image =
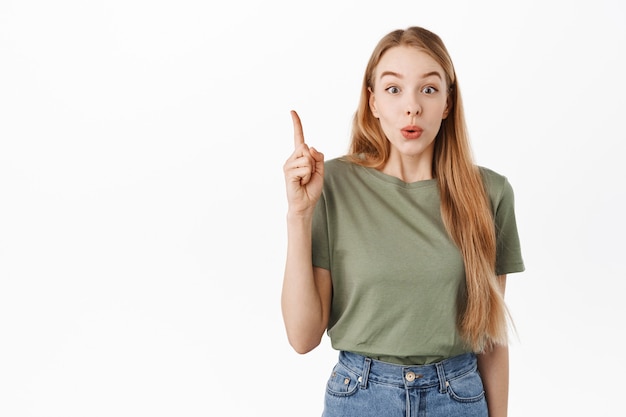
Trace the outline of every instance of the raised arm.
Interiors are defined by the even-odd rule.
[[[332,288],[330,271],[312,266],[311,228],[314,208],[321,195],[323,183],[324,167],[324,155],[309,147],[305,142],[301,123],[297,112],[291,111],[294,129],[294,151],[283,166],[286,185],[288,204],[287,223],[288,245],[281,301],[282,312],[289,343],[299,353],[306,353],[318,346],[327,327],[329,318]]]

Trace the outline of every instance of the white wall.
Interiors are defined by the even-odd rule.
[[[0,2],[0,415],[10,417],[320,415],[325,381],[336,357],[327,340],[311,354],[300,357],[287,346],[279,304],[285,249],[285,203],[281,165],[292,149],[291,108],[300,111],[307,141],[331,157],[343,154],[366,60],[378,39],[392,29],[421,24],[443,37],[454,59],[463,94],[477,161],[508,176],[515,189],[518,219],[527,271],[510,277],[506,295],[519,331],[511,349],[511,416],[609,415],[620,408],[621,375],[626,369],[621,346],[625,309],[622,294],[625,225],[624,142],[626,6],[617,0],[488,2],[482,1],[316,1],[302,5],[289,1],[240,2],[109,0],[104,2],[23,0]]]

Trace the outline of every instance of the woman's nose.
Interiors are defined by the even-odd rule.
[[[421,107],[416,99],[411,99],[407,104],[406,110],[406,114],[409,116],[413,115],[417,115],[421,112]]]

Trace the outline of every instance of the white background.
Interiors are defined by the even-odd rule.
[[[507,175],[515,190],[519,228],[527,271],[508,278],[507,299],[518,329],[511,347],[510,416],[614,415],[623,408],[624,330],[625,177],[623,152],[625,96],[626,6],[617,0],[573,1],[319,1],[303,3],[292,1],[109,0],[0,1],[0,417],[168,416],[320,416],[325,381],[337,356],[325,336],[321,347],[304,357],[292,352],[285,337],[279,302],[286,243],[283,162],[292,150],[291,108],[299,110],[307,140],[331,158],[344,153],[366,61],[379,38],[394,29],[420,24],[440,34],[456,64],[477,162]]]

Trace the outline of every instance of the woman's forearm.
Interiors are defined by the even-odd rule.
[[[330,279],[318,275],[323,275],[323,271],[315,273],[312,265],[311,246],[311,219],[307,217],[295,216],[288,216],[288,246],[281,300],[282,312],[289,342],[298,353],[305,353],[313,349],[319,344],[328,322],[328,305],[329,291]]]
[[[489,417],[506,417],[508,412],[509,376],[509,355],[508,346],[499,345],[490,349],[484,353],[478,355],[478,367],[482,377],[485,390],[489,413]]]

